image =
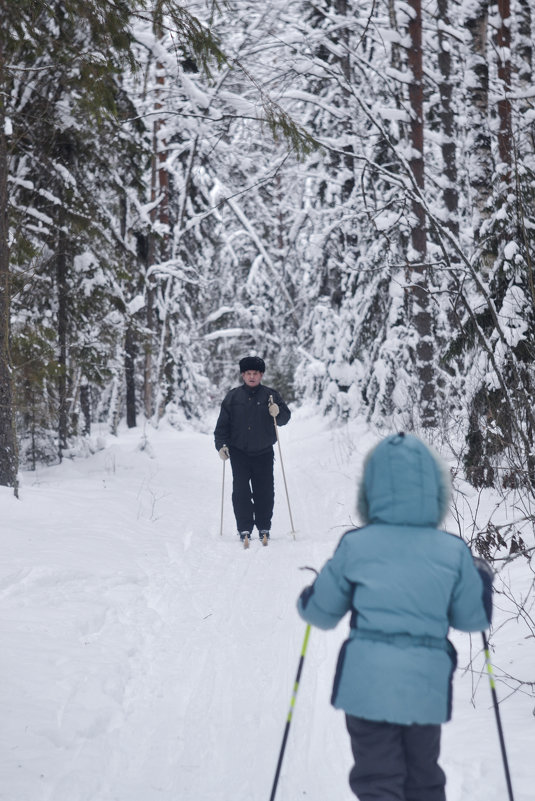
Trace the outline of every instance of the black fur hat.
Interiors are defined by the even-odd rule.
[[[259,357],[255,356],[251,356],[240,359],[239,365],[240,373],[243,373],[250,370],[258,371],[265,374],[265,364],[264,360]]]

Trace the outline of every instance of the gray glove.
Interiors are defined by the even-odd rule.
[[[223,445],[219,450],[218,452],[221,459],[225,461],[228,459],[230,455],[228,446],[227,445]]]
[[[273,402],[268,405],[268,410],[270,415],[274,418],[278,416],[280,410],[278,405]]]

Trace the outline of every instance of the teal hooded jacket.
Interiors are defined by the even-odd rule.
[[[304,620],[323,629],[333,628],[350,611],[350,635],[340,651],[331,703],[349,714],[370,720],[403,724],[439,724],[451,718],[451,682],[456,663],[455,650],[447,638],[449,627],[469,632],[487,629],[491,616],[492,570],[481,560],[475,559],[462,539],[437,528],[447,510],[450,492],[449,472],[435,454],[414,435],[395,434],[386,438],[368,455],[359,489],[358,507],[365,526],[347,532],[311,587],[305,588],[298,601],[298,611]]]

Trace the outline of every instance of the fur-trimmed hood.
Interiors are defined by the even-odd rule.
[[[447,514],[451,491],[451,482],[449,470],[441,458],[433,450],[414,435],[399,433],[387,437],[374,448],[365,459],[363,475],[358,490],[357,509],[363,523],[383,523],[399,525],[438,526]]]

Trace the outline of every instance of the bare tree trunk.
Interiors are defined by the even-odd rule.
[[[18,495],[17,473],[18,469],[18,454],[15,429],[13,374],[10,350],[10,315],[11,303],[10,280],[8,227],[8,199],[7,176],[8,165],[6,133],[6,122],[3,91],[4,81],[4,57],[0,41],[0,485],[14,488],[15,495]]]
[[[343,48],[343,54],[340,59],[340,66],[346,82],[350,83],[351,77],[351,62],[349,52],[349,34],[348,27],[342,27],[339,33],[340,38]],[[348,17],[349,15],[348,0],[335,0],[335,9],[337,14],[341,17]]]
[[[487,58],[488,0],[477,0],[469,7],[471,16],[466,20],[466,27],[471,37],[471,48],[466,68],[475,77],[467,89],[466,106],[469,134],[471,138],[469,145],[468,175],[472,191],[473,203],[472,213],[474,242],[480,249],[480,267],[485,275],[491,269],[495,258],[495,248],[492,243],[482,232],[485,221],[490,217],[493,192],[493,162],[488,120],[489,88],[489,76]]]
[[[402,66],[401,48],[399,44],[394,40],[391,45],[391,50],[390,63],[392,68],[396,70],[400,70]],[[390,28],[394,31],[400,32],[397,18],[395,0],[388,0],[388,9]],[[404,99],[401,92],[396,81],[393,88],[395,99],[396,108],[400,108],[404,106]],[[403,130],[403,124],[400,125],[401,129]]]
[[[410,166],[417,189],[413,196],[412,205],[413,220],[411,226],[411,300],[413,324],[417,333],[416,356],[416,369],[419,385],[420,407],[420,419],[423,427],[433,427],[436,423],[436,392],[434,370],[434,343],[432,317],[430,312],[426,261],[427,251],[426,213],[419,196],[424,194],[424,127],[422,29],[421,0],[409,0],[409,5],[413,11],[408,26],[410,41],[408,64],[413,76],[409,85],[409,98],[411,113],[411,121],[410,132],[412,151]]]
[[[123,353],[124,353],[125,398],[127,427],[132,428],[136,427],[136,383],[135,379],[136,361],[136,348],[134,326],[132,318],[129,314],[125,320],[125,332]],[[126,240],[128,228],[128,201],[126,192],[123,192],[120,198],[120,207],[121,211],[120,222],[120,234],[126,250]],[[140,256],[140,240],[138,239],[137,245],[138,257]]]
[[[151,212],[152,230],[149,235],[148,260],[149,270],[158,261],[166,261],[169,256],[169,178],[167,168],[167,145],[162,133],[165,121],[158,113],[162,111],[163,105],[160,99],[165,85],[165,66],[157,60],[156,67],[156,99],[154,104],[155,118],[153,126],[152,167],[151,176],[151,201],[153,205]],[[153,335],[146,347],[145,356],[144,389],[145,413],[148,418],[159,415],[159,399],[161,395],[160,386],[154,391],[154,380],[160,382],[161,376],[154,370],[153,350],[157,332],[157,323],[154,305],[156,294],[153,275],[147,278],[147,328]],[[163,32],[161,2],[157,2],[154,14],[153,28],[156,37],[161,39]]]
[[[533,40],[535,29],[532,33],[533,19],[529,0],[518,0],[516,9],[517,39],[515,43],[517,74],[513,80],[519,96],[515,103],[517,129],[518,133],[515,144],[517,165],[523,165],[526,159],[532,159],[534,146],[532,128],[528,121],[527,113],[533,108],[533,100],[530,96],[534,82],[533,67]],[[532,193],[521,178],[518,168],[515,171],[519,226],[521,239],[524,243],[527,267],[527,281],[533,308],[535,308],[535,260],[531,245],[526,218],[532,205]]]
[[[87,380],[83,380],[80,389],[80,406],[83,418],[83,435],[89,436],[91,432],[91,405],[90,388]]]
[[[417,188],[422,193],[424,189],[424,156],[423,79],[422,29],[421,0],[410,0],[409,4],[413,11],[408,27],[411,44],[408,53],[408,63],[412,76],[409,86],[409,98],[411,114],[410,132],[412,151],[410,166]],[[426,255],[426,217],[424,208],[419,198],[415,195],[412,202],[412,210],[415,220],[412,225],[412,244],[419,261],[424,262]]]
[[[153,276],[147,274],[150,267],[154,262],[154,236],[151,231],[146,239],[145,266],[146,279],[145,284],[146,302],[145,306],[146,312],[146,323],[147,331],[144,348],[143,398],[145,415],[148,420],[151,417],[153,412],[153,372],[152,367],[154,339],[154,300],[155,292]]]
[[[498,148],[501,170],[501,179],[504,184],[509,185],[511,178],[511,170],[513,158],[512,113],[511,103],[509,98],[511,89],[511,31],[510,27],[511,21],[510,0],[498,0],[498,9],[500,22],[496,37],[498,64],[498,78],[500,86],[500,96],[498,103],[499,128],[498,133]]]
[[[133,333],[131,324],[127,323],[125,339],[125,372],[126,394],[126,413],[127,427],[132,428],[136,427],[136,403],[135,380],[135,346]]]
[[[113,436],[117,436],[118,428],[121,414],[123,378],[122,367],[119,356],[119,351],[113,361],[113,374],[111,388],[110,402],[108,414],[108,427],[110,432]]]
[[[517,63],[519,64],[518,75],[521,94],[527,89],[532,89],[533,79],[533,38],[535,33],[532,29],[533,21],[530,0],[517,0],[517,10],[516,17],[518,29],[518,41],[515,47],[517,55]],[[520,100],[520,108],[527,105]]]
[[[63,215],[60,213],[60,220],[57,244],[56,263],[56,272],[58,315],[57,325],[58,341],[58,376],[57,380],[58,402],[58,455],[61,462],[63,451],[67,448],[68,428],[67,370],[68,302],[66,236],[63,223]]]
[[[453,88],[450,44],[443,30],[450,27],[448,0],[437,0],[438,14],[438,25],[437,32],[439,48],[438,61],[440,76],[439,89],[440,97],[441,145],[442,157],[444,166],[443,173],[446,180],[443,192],[443,202],[448,214],[447,221],[447,226],[455,237],[459,233],[456,149],[455,130],[455,114],[452,104],[452,94]]]

